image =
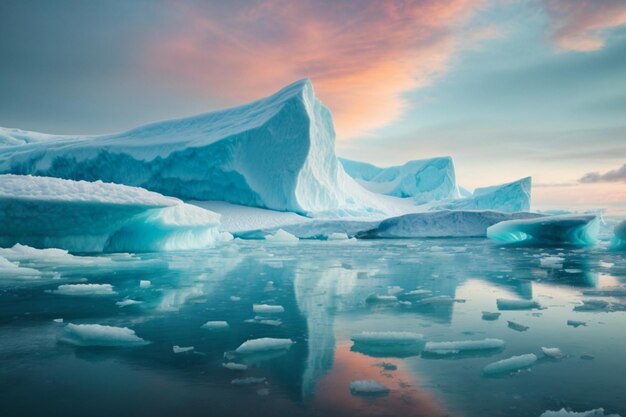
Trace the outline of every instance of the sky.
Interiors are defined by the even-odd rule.
[[[3,0],[0,4],[0,126],[60,134],[92,134],[116,132],[158,120],[189,116],[239,104],[263,97],[298,79],[311,78],[318,96],[334,113],[338,155],[386,166],[416,159],[447,155],[454,157],[459,184],[470,189],[533,176],[533,209],[603,210],[626,214],[626,1],[622,0],[352,0],[233,0],[229,1],[121,0]]]

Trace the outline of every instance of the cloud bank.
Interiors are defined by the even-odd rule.
[[[626,182],[626,163],[619,168],[607,172],[603,174],[596,172],[591,172],[584,175],[579,181],[582,183],[592,183],[615,182]]]

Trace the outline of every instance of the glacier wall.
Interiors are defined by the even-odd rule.
[[[433,201],[460,197],[459,190],[457,186],[454,165],[451,157],[440,157],[438,158],[409,161],[403,165],[381,168],[371,164],[341,158],[339,159],[346,172],[365,188],[373,192],[403,198],[412,197],[417,205]]]
[[[176,198],[167,197],[135,187],[97,182],[74,181],[55,178],[9,175],[0,175],[0,247],[10,247],[18,243],[37,248],[60,248],[75,252],[135,252],[202,248],[212,245],[223,236],[218,231],[219,215],[210,211],[184,203]]]
[[[221,200],[239,204],[300,213],[327,211],[341,209],[357,211],[377,204],[369,201],[370,196],[345,173],[334,153],[335,134],[331,113],[316,97],[310,80],[302,80],[287,86],[272,96],[238,107],[187,118],[156,123],[118,134],[80,137],[57,136],[7,129],[0,131],[4,146],[0,146],[0,173],[27,174],[90,181],[98,180],[141,187],[164,194],[187,200]]]
[[[597,241],[599,229],[599,222],[596,215],[558,215],[532,219],[504,221],[487,228],[487,237],[501,243],[510,244],[555,245],[590,246]]]

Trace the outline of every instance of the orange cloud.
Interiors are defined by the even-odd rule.
[[[552,40],[562,49],[578,51],[592,51],[601,49],[604,44],[604,31],[626,24],[626,2],[622,0],[547,0],[547,7],[551,20]]]
[[[387,124],[400,116],[404,107],[403,93],[430,84],[433,78],[447,70],[451,56],[464,44],[466,37],[461,28],[482,4],[481,0],[356,1],[312,1],[263,0],[252,5],[248,2],[212,2],[177,5],[181,24],[175,31],[164,34],[162,39],[155,40],[151,56],[156,56],[156,64],[172,73],[186,85],[232,101],[250,100],[267,94],[297,79],[309,77],[313,80],[317,93],[333,112],[339,139],[350,138]]]

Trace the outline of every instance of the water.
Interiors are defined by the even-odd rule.
[[[21,264],[45,272],[41,279],[4,280],[0,290],[0,416],[109,416],[113,415],[188,416],[316,416],[538,416],[547,409],[571,408],[578,411],[601,407],[626,416],[626,315],[623,296],[582,295],[585,290],[617,287],[626,283],[626,256],[600,248],[580,249],[501,248],[481,239],[339,242],[302,242],[281,245],[264,242],[236,242],[221,248],[197,252],[149,254],[79,263],[38,259],[23,260]],[[442,341],[499,338],[507,342],[504,350],[436,358],[405,349],[354,347],[350,337],[363,331],[409,331],[423,334],[427,341]],[[79,347],[60,342],[66,323],[91,323],[131,328],[151,344],[134,347]],[[245,358],[231,354],[243,341],[263,337],[290,338],[295,342],[290,349]],[[481,369],[490,362],[531,352],[540,358],[532,369],[493,377],[482,376]],[[116,294],[109,296],[72,296],[50,293],[60,285],[83,282],[112,284]],[[503,311],[496,321],[482,320],[482,311],[497,312],[496,298],[535,299],[545,308],[540,310]],[[387,396],[357,396],[349,391],[351,381],[374,379],[391,389]],[[251,305],[262,303],[284,306],[284,313],[255,318]],[[574,311],[583,298],[609,301],[607,311]],[[406,292],[417,289],[432,291],[439,303],[420,303],[417,298],[406,298]],[[540,347],[559,347],[565,356],[561,361],[544,358]],[[396,294],[401,302],[365,302],[371,294]],[[200,327],[209,320],[225,320],[230,324],[227,330],[208,330]],[[224,369],[223,362],[248,363],[246,372]],[[233,385],[233,378],[265,378],[264,383]],[[128,297],[142,303],[119,308],[115,303]],[[173,345],[194,347],[193,352],[173,353]],[[520,332],[508,327],[507,320],[530,327]],[[567,320],[586,321],[586,326],[568,327]],[[150,288],[140,288],[139,280],[150,280]],[[273,325],[259,323],[268,318]]]

